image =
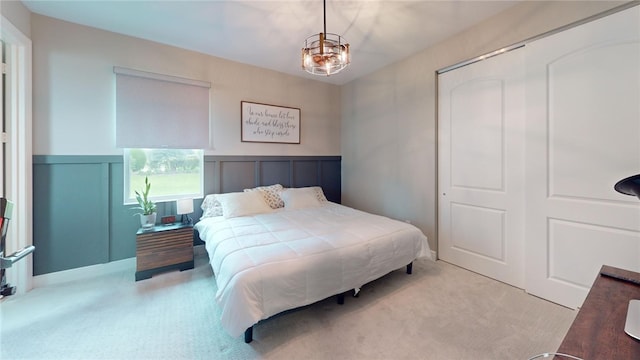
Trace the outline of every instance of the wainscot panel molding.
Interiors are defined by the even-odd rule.
[[[123,156],[87,155],[34,155],[33,163],[34,204],[33,208],[34,268],[33,275],[40,275],[131,258],[135,256],[136,233],[140,225],[139,219],[132,205],[123,205]],[[328,200],[339,203],[341,199],[341,156],[205,156],[204,161],[204,194],[241,191],[245,188],[279,183],[286,187],[322,186]],[[158,218],[176,213],[175,202],[157,203]],[[197,221],[202,213],[200,206],[203,199],[195,199],[193,219]],[[194,245],[202,244],[198,239]]]

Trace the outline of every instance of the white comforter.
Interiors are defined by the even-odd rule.
[[[271,213],[227,219],[216,217],[202,219],[195,226],[205,244],[218,287],[216,299],[222,310],[221,323],[228,333],[235,337],[259,321],[286,310],[310,304],[331,296],[359,287],[392,271],[401,268],[420,257],[431,257],[430,249],[426,238],[419,229],[407,223],[367,213],[333,203],[328,203],[324,206],[297,210],[279,210]]]

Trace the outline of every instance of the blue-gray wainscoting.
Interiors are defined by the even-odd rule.
[[[132,207],[123,205],[123,156],[99,156],[35,155],[33,159],[34,202],[33,207],[33,241],[36,248],[34,255],[34,275],[38,275],[129,258],[135,256],[135,235],[140,225],[139,219]],[[329,201],[340,202],[341,192],[341,156],[205,156],[204,194],[241,191],[245,188],[279,183],[286,187],[322,186]],[[175,202],[158,203],[158,222],[161,216],[175,214]],[[192,216],[196,221],[201,215],[200,205],[202,198],[194,201],[195,212]]]

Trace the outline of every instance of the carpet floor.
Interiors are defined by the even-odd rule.
[[[540,353],[553,352],[557,349],[577,312],[527,294],[521,290],[441,261],[415,261],[412,276],[400,269],[364,286],[358,298],[346,297],[344,305],[338,305],[333,298],[275,316],[254,326],[254,341],[246,345],[241,338],[231,338],[219,325],[220,310],[214,300],[216,283],[206,255],[198,255],[194,270],[159,274],[148,280],[134,282],[134,268],[86,280],[35,289],[25,294],[8,297],[0,302],[0,359],[406,359],[528,359]]]

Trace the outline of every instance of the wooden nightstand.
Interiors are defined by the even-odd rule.
[[[136,261],[137,265],[136,269],[135,280],[137,281],[150,278],[153,274],[171,270],[178,270],[182,271],[194,268],[193,246],[193,230],[192,225],[178,224],[156,226],[148,230],[139,229],[136,238]]]

